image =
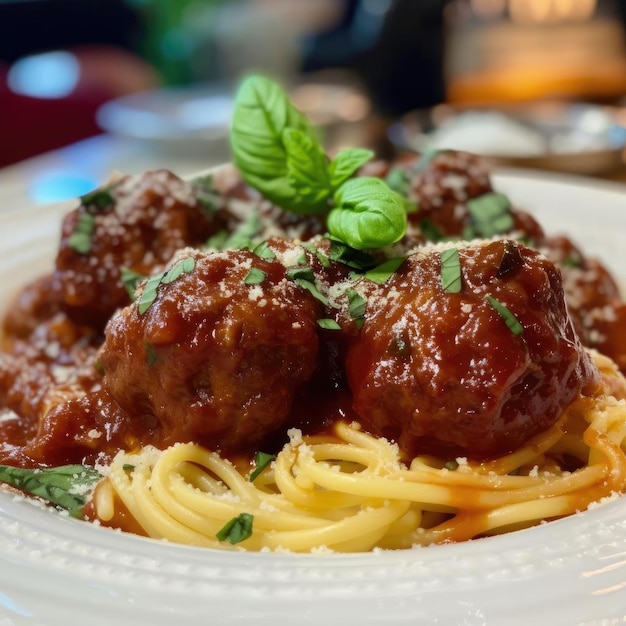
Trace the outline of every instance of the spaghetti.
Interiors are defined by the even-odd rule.
[[[425,456],[415,457],[408,467],[402,462],[398,446],[363,432],[358,424],[336,423],[333,438],[302,437],[298,430],[290,431],[290,442],[280,451],[272,465],[252,481],[227,460],[194,443],[176,444],[163,451],[147,447],[136,453],[119,452],[111,465],[108,477],[98,488],[94,500],[97,516],[105,522],[112,520],[119,502],[150,537],[206,547],[229,547],[215,537],[228,522],[245,514],[253,519],[252,534],[238,545],[249,550],[285,550],[302,553],[322,549],[345,552],[400,548],[463,540],[519,529],[587,509],[593,503],[623,491],[626,487],[626,401],[604,393],[593,398],[579,398],[569,406],[556,424],[513,452],[488,462],[474,463],[461,458],[451,461]],[[594,360],[603,373],[604,389],[626,395],[626,382],[607,359],[595,353]]]

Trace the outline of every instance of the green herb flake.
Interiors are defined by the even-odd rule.
[[[329,258],[334,261],[341,263],[356,270],[365,271],[372,269],[376,266],[376,262],[373,256],[368,253],[351,247],[341,241],[331,238],[331,245],[329,254]]]
[[[172,282],[183,274],[191,272],[195,267],[195,261],[194,257],[187,257],[182,259],[165,271],[149,278],[145,284],[142,291],[137,300],[138,314],[142,315],[146,312],[157,298],[158,288],[161,284],[168,284]]]
[[[500,316],[511,331],[516,336],[520,336],[524,330],[522,325],[515,316],[505,305],[489,294],[484,297],[492,307]]]
[[[270,464],[272,462],[276,459],[275,455],[270,454],[259,451],[256,451],[254,457],[255,468],[249,476],[249,481],[254,482],[258,477]]]
[[[286,270],[286,277],[293,281],[300,287],[307,290],[319,301],[327,307],[329,304],[328,300],[324,295],[319,292],[315,283],[315,276],[311,267],[308,266],[304,267],[294,267]]]
[[[146,356],[146,362],[149,367],[153,367],[158,360],[158,356],[157,349],[151,343],[145,342],[144,344]]]
[[[396,271],[406,259],[406,257],[396,257],[387,260],[373,269],[365,273],[364,277],[378,284],[384,284]]]
[[[224,527],[215,535],[219,541],[226,541],[233,545],[243,542],[251,536],[253,531],[253,515],[246,513],[241,513],[240,515],[232,519],[224,525]]]
[[[438,155],[447,151],[448,150],[444,150],[435,148],[431,148],[423,152],[412,168],[413,173],[420,174],[426,170],[430,165],[432,159]]]
[[[208,214],[215,214],[221,206],[221,197],[214,186],[213,175],[207,175],[194,178],[191,182],[195,188],[194,191],[195,196]]]
[[[305,249],[315,256],[323,267],[327,269],[332,266],[331,260],[324,254],[313,245],[308,243],[302,244]]]
[[[507,197],[499,193],[488,193],[467,201],[467,207],[472,221],[472,225],[475,235],[485,238],[490,238],[498,234],[509,232],[514,228],[514,220],[510,210],[511,206]]]
[[[272,249],[269,246],[268,242],[264,241],[259,244],[253,249],[253,253],[262,259],[271,261],[276,259],[276,255]]]
[[[423,236],[430,242],[437,243],[445,239],[445,236],[441,230],[435,225],[433,221],[427,218],[425,218],[420,221],[420,230]]]
[[[322,318],[317,320],[317,323],[320,328],[327,330],[331,330],[335,331],[337,330],[341,330],[341,326],[333,319],[329,318]]]
[[[267,274],[263,271],[257,268],[252,267],[244,279],[244,283],[247,285],[258,285],[263,283],[267,279]]]
[[[205,246],[207,249],[220,251],[224,249],[225,245],[229,238],[229,233],[225,230],[220,230],[210,237],[206,242]]]
[[[79,254],[84,255],[88,254],[91,250],[92,244],[92,236],[95,226],[95,216],[88,212],[84,211],[79,214],[77,222],[74,230],[68,239],[68,246],[73,250]]]
[[[349,289],[345,292],[348,298],[348,308],[350,317],[354,320],[359,328],[362,326],[367,306],[367,300],[354,289]]]
[[[135,465],[125,463],[127,464],[123,464],[122,468],[124,472],[130,472],[134,471],[135,467]]]
[[[130,298],[134,298],[136,289],[140,282],[147,279],[147,276],[138,273],[126,267],[120,267],[120,278],[123,285]]]
[[[459,466],[459,463],[455,460],[449,460],[444,464],[444,468],[450,471],[454,471],[458,470]]]
[[[286,270],[286,275],[289,279],[294,280],[305,280],[310,282],[314,282],[315,278],[314,273],[312,268],[307,266],[308,267],[300,267],[290,268]]]
[[[112,194],[112,187],[104,187],[106,188],[97,189],[80,197],[81,204],[86,207],[91,207],[97,210],[102,210],[115,204],[115,199]]]
[[[246,218],[222,244],[222,250],[230,249],[234,250],[241,249],[252,249],[255,247],[254,240],[263,230],[263,222],[260,216],[257,212],[251,212]]]
[[[459,254],[457,248],[449,248],[441,252],[441,281],[443,289],[449,293],[459,293],[462,288],[462,278]]]
[[[316,286],[314,282],[300,278],[296,278],[294,281],[297,285],[304,289],[308,290],[311,294],[314,297],[325,306],[329,306],[329,301],[324,295],[320,293]]]
[[[102,477],[94,468],[81,465],[67,465],[53,468],[39,469],[27,469],[0,465],[0,482],[8,484],[24,492],[41,498],[47,502],[67,511],[74,517],[80,517],[83,509],[93,488]]]

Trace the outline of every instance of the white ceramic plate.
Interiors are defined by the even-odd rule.
[[[308,555],[233,553],[191,548],[126,535],[64,517],[6,493],[0,493],[0,625],[53,626],[82,623],[97,626],[120,624],[163,626],[173,624],[254,624],[258,626],[285,624],[488,624],[507,625],[548,624],[617,624],[626,621],[626,498],[582,514],[525,531],[472,542],[406,551],[353,555]],[[626,278],[626,188],[578,179],[503,170],[496,178],[497,186],[518,204],[534,211],[549,232],[568,232],[589,251],[603,258],[622,278]],[[48,270],[53,256],[60,219],[68,204],[0,216],[0,266],[5,294],[15,290],[29,278]]]

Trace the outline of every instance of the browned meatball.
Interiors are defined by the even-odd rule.
[[[419,208],[418,212],[409,215],[409,219],[421,222],[428,219],[444,236],[462,236],[465,228],[469,223],[469,216],[466,206],[467,201],[493,191],[488,170],[479,158],[469,153],[453,151],[442,151],[431,157],[423,169],[414,169],[421,161],[417,161],[410,170],[411,176],[408,196],[417,202]]]
[[[179,248],[203,244],[209,236],[221,227],[210,210],[198,198],[198,189],[165,169],[146,173],[136,177],[127,177],[102,190],[76,210],[67,215],[63,222],[61,243],[56,262],[56,276],[59,283],[63,307],[73,319],[101,329],[116,309],[129,303],[130,299],[121,281],[121,268],[125,267],[140,274],[148,274],[161,269]],[[83,239],[84,248],[77,249],[74,235],[84,219],[94,222],[87,228],[92,230]]]
[[[287,278],[285,267],[276,260],[265,260],[248,251],[209,253],[188,250],[182,252],[177,264],[194,259],[192,265],[172,282],[160,284],[153,302],[144,311],[141,307],[142,298],[113,317],[107,327],[101,358],[104,371],[104,387],[130,416],[154,423],[153,445],[164,446],[179,441],[194,441],[229,452],[249,450],[283,426],[291,411],[294,398],[316,370],[318,357],[317,321],[322,306],[309,292]],[[143,296],[150,289],[144,285]]]
[[[626,305],[622,300],[619,287],[607,269],[599,260],[586,257],[566,236],[545,238],[541,250],[561,269],[568,308],[576,330],[584,345],[594,348],[613,359],[623,371],[626,371],[626,335],[624,331],[626,318]]]
[[[598,379],[594,366],[575,335],[565,307],[559,270],[541,254],[512,241],[472,243],[458,248],[462,277],[462,290],[455,294],[443,289],[441,274],[441,247],[426,247],[409,257],[389,281],[383,294],[369,298],[367,319],[347,358],[347,371],[357,413],[374,432],[397,441],[405,454],[432,453],[484,458],[511,451],[553,424],[566,406],[582,392],[592,392]],[[506,324],[507,313],[498,311],[498,302],[522,325],[515,332]]]

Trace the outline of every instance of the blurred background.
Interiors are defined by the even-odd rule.
[[[106,180],[113,170],[131,173],[164,166],[184,176],[228,159],[227,134],[235,85],[249,71],[262,71],[283,82],[295,102],[323,129],[328,149],[367,144],[385,157],[435,146],[468,149],[502,163],[626,180],[623,157],[626,135],[626,2],[615,0],[88,0],[0,0],[0,212],[30,204],[50,202],[82,194]]]

